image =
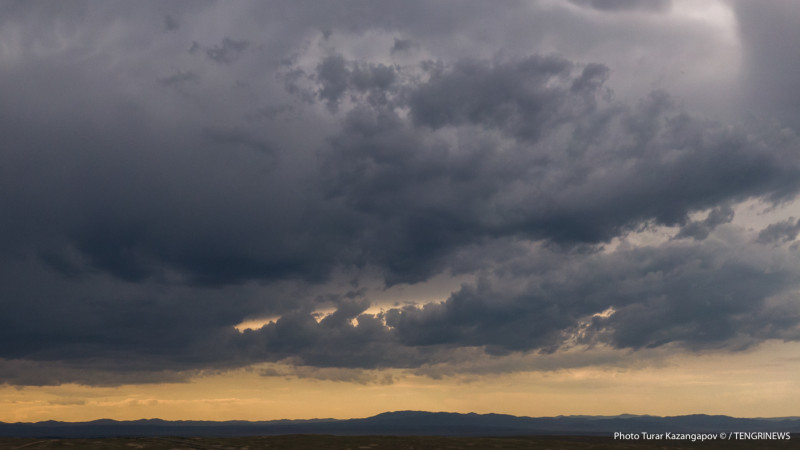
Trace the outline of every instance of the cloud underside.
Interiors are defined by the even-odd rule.
[[[736,206],[751,200],[777,206],[792,201],[800,188],[800,141],[791,129],[767,123],[727,125],[690,112],[666,91],[656,90],[630,104],[617,100],[608,85],[612,70],[601,62],[584,63],[553,54],[480,58],[430,58],[418,40],[391,35],[382,58],[356,57],[333,45],[325,32],[315,47],[292,45],[277,59],[259,43],[229,35],[213,42],[187,41],[177,68],[131,75],[91,53],[13,62],[0,78],[4,105],[0,107],[0,210],[0,381],[16,384],[152,382],[270,362],[325,369],[422,369],[449,364],[471,351],[490,357],[555,354],[581,348],[739,351],[769,340],[800,340],[797,237],[800,225],[793,217],[756,231],[734,224]],[[374,313],[368,282],[387,287],[427,282],[443,274],[471,278],[442,301],[387,305]],[[632,10],[655,15],[669,10],[670,1],[651,9],[640,2],[574,2],[607,13]],[[619,245],[628,235],[671,229],[669,238],[651,245]],[[172,14],[153,25],[169,36],[184,32],[188,22]],[[262,328],[239,331],[233,327],[246,318],[276,317]],[[47,88],[49,73],[60,74],[60,86]],[[255,82],[267,83],[262,98],[255,95]],[[269,77],[255,70],[267,57]],[[325,306],[334,312],[321,318],[316,312]],[[131,83],[139,75],[150,84]]]

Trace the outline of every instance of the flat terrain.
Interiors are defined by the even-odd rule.
[[[488,438],[456,437],[424,437],[290,435],[286,436],[215,438],[148,437],[134,438],[67,439],[0,438],[0,449],[126,449],[160,449],[167,450],[210,449],[244,450],[273,449],[365,450],[376,449],[402,450],[493,449],[575,449],[579,450],[598,449],[785,449],[800,448],[800,439],[787,441],[723,441],[701,442],[671,441],[647,441],[643,442],[615,441],[609,437],[580,437],[546,436]]]

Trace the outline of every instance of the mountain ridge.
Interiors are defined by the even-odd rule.
[[[101,419],[83,422],[65,422],[57,421],[0,423],[0,437],[56,437],[60,438],[81,437],[164,436],[239,436],[299,434],[369,435],[501,436],[520,435],[609,435],[615,432],[638,433],[645,431],[653,433],[674,432],[705,433],[770,431],[800,433],[800,417],[764,418],[740,418],[722,415],[697,414],[677,416],[660,416],[624,414],[613,416],[595,416],[579,415],[544,417],[513,416],[515,415],[416,411],[409,410],[386,412],[364,418],[342,419],[285,419],[265,421],[247,421],[241,420],[219,421],[187,420],[171,421],[155,418],[120,421],[112,419]]]

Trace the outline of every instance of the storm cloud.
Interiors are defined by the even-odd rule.
[[[21,3],[6,4],[0,23],[0,247],[0,382],[37,385],[62,383],[111,384],[185,379],[197,374],[277,361],[301,368],[418,369],[451,362],[463,350],[494,356],[552,354],[579,347],[625,349],[667,348],[676,351],[738,351],[768,340],[799,340],[797,220],[784,218],[758,230],[738,221],[740,204],[757,201],[777,210],[793,203],[800,187],[800,141],[785,102],[767,90],[757,118],[713,117],[718,105],[700,108],[658,83],[638,97],[637,73],[586,42],[617,35],[608,30],[608,14],[643,36],[649,32],[638,23],[681,7],[676,2],[544,2],[497,11],[487,4],[351,2],[317,8],[301,2],[140,4],[113,2],[97,10],[78,0],[52,10]],[[389,303],[375,300],[391,288],[430,283],[438,276],[469,279],[442,299]],[[749,96],[768,81],[769,56],[752,56],[740,82]],[[515,14],[585,30],[581,36],[536,26],[522,46]],[[736,3],[747,38],[767,12]],[[743,45],[751,53],[765,44],[756,36]],[[234,328],[244,321],[262,318],[263,324],[247,329]],[[485,17],[486,30],[468,28],[475,17]],[[674,36],[674,18],[660,32]]]

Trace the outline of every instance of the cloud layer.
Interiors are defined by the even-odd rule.
[[[16,384],[152,382],[278,360],[298,367],[420,370],[455,363],[465,351],[488,355],[551,354],[585,348],[736,351],[773,339],[799,339],[797,220],[784,218],[756,231],[736,221],[736,205],[757,200],[778,209],[791,204],[800,188],[800,142],[781,99],[765,98],[757,119],[732,122],[691,109],[679,95],[657,86],[634,100],[614,87],[637,77],[605,52],[555,29],[545,31],[564,51],[543,45],[523,51],[515,19],[480,2],[463,4],[451,18],[445,4],[348,3],[324,12],[303,3],[129,5],[117,2],[97,9],[78,1],[53,12],[22,3],[3,7],[0,55],[0,211],[0,381]],[[648,36],[639,23],[661,14],[667,29],[679,26],[701,33],[674,2],[574,2],[511,5],[518,14],[551,17],[614,41],[610,20]],[[445,299],[388,305],[374,300],[380,289],[429,282],[438,276],[463,276],[470,279]],[[741,83],[745,98],[767,78],[768,67],[749,67]],[[457,30],[477,16],[487,16],[487,32],[463,28],[475,52],[466,52]],[[752,6],[735,5],[748,33],[760,26]],[[240,321],[260,317],[275,318],[258,329],[236,331]],[[629,236],[669,236],[639,245]],[[420,28],[419,13],[437,27]],[[106,20],[125,13],[124,22]]]

